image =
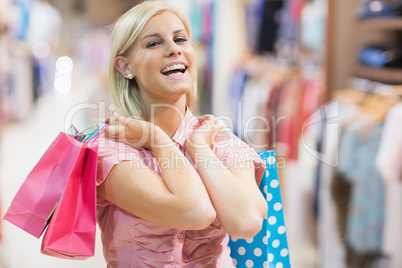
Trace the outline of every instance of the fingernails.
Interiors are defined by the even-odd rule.
[[[225,124],[223,120],[217,117],[214,118],[215,123],[221,125],[221,126],[225,127]]]
[[[119,121],[115,119],[116,120],[112,120],[109,124],[112,126],[116,126],[119,125]]]
[[[217,117],[214,118],[216,124],[220,126],[222,126],[222,128],[220,132],[221,134],[225,135],[229,135],[230,131],[230,130],[225,123],[225,121]]]

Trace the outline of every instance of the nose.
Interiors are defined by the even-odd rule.
[[[167,57],[180,55],[182,54],[182,50],[180,46],[173,41],[167,44],[166,51],[166,55]]]

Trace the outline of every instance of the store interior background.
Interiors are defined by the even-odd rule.
[[[402,240],[402,194],[400,178],[402,149],[401,113],[390,123],[388,111],[400,110],[402,75],[402,57],[385,66],[370,66],[360,52],[369,46],[388,45],[392,48],[401,47],[402,17],[401,1],[312,0],[169,0],[191,18],[194,46],[197,54],[199,81],[199,96],[195,115],[210,113],[223,118],[232,118],[232,131],[258,150],[275,150],[277,155],[291,263],[296,268],[388,267],[402,268],[400,252]],[[113,110],[107,91],[109,40],[110,26],[117,17],[141,1],[129,0],[0,0],[0,171],[1,215],[5,212],[24,179],[59,132],[65,131],[72,122],[78,129],[83,129],[111,114]],[[33,237],[2,219],[1,223],[0,268],[51,267],[105,267],[98,230],[95,256],[84,261],[75,261],[52,258],[40,253],[41,240]],[[381,213],[368,219],[373,225],[367,228],[363,219],[350,212],[342,215],[342,206],[353,210],[355,191],[363,187],[369,200],[359,204],[366,208],[359,212],[365,216],[375,209]],[[373,247],[358,247],[359,243],[353,240],[348,219],[354,216],[372,239],[365,244]],[[354,137],[353,149],[343,144],[342,134],[359,128],[362,118],[372,117],[374,123]],[[349,174],[342,159],[354,161],[349,169],[371,172],[362,180],[356,175],[349,180],[334,179],[336,174]],[[371,136],[371,130],[380,123],[381,130],[385,125],[393,131],[387,133],[388,151],[381,135]],[[372,193],[374,183],[380,184],[381,197]],[[374,148],[365,152],[367,141],[373,142]],[[382,150],[381,162],[377,159],[379,145]],[[395,8],[394,13],[386,9],[385,3]],[[395,58],[399,50],[394,49],[390,55]],[[335,191],[334,181],[343,187]],[[259,115],[256,120],[246,121],[254,115]],[[244,133],[245,128],[257,130]]]

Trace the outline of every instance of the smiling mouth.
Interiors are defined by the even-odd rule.
[[[161,73],[162,74],[166,76],[172,77],[176,76],[180,76],[180,75],[184,74],[188,67],[183,64],[176,64],[171,66],[170,66],[162,70]]]

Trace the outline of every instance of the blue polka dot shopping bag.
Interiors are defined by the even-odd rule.
[[[256,236],[250,239],[239,239],[231,238],[229,244],[231,251],[231,256],[237,268],[255,267],[286,268],[290,267],[289,253],[287,239],[280,188],[276,162],[276,157],[274,151],[257,152],[266,164],[266,169],[259,188],[268,202],[268,213],[261,230]]]

